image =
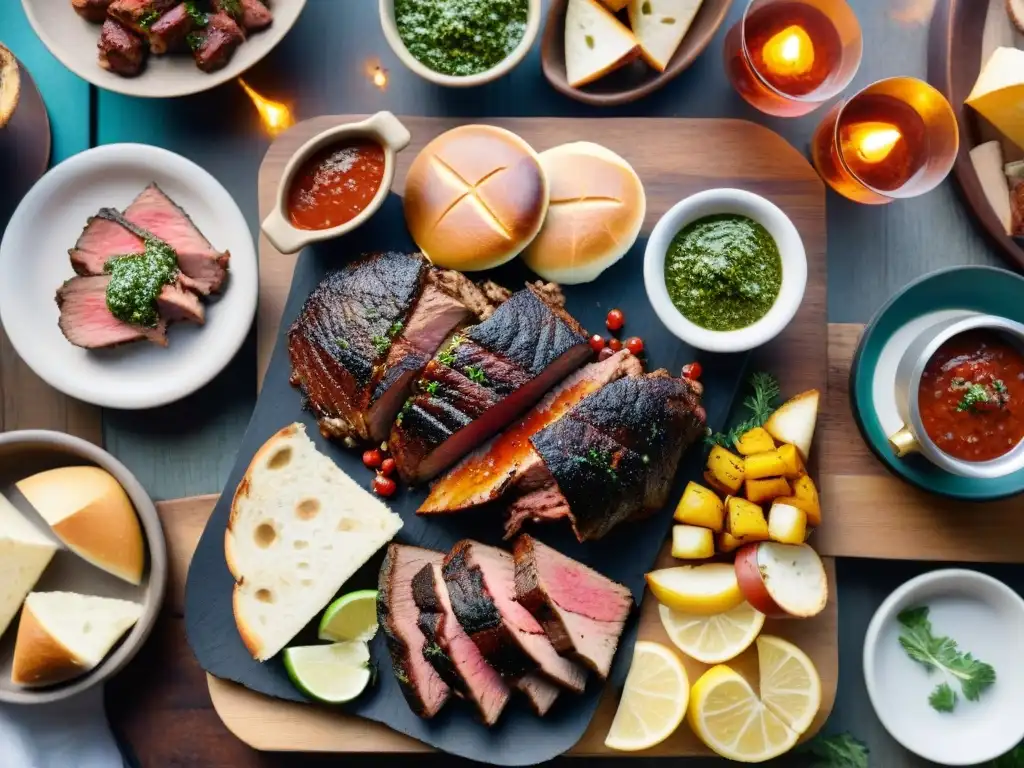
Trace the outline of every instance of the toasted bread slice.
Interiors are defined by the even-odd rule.
[[[634,34],[597,0],[569,0],[565,20],[565,47],[567,79],[571,87],[580,87],[596,80],[639,56],[640,46]]]
[[[640,44],[641,54],[647,63],[659,71],[664,71],[672,57],[684,38],[701,6],[702,0],[631,0],[628,12],[631,27]]]

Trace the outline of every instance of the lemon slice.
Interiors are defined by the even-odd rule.
[[[761,699],[765,706],[781,719],[797,734],[803,734],[810,726],[821,705],[821,680],[812,661],[804,652],[791,643],[777,637],[765,635],[757,638]]]
[[[660,603],[678,611],[703,615],[711,615],[730,610],[743,602],[735,568],[731,563],[711,563],[694,566],[679,566],[649,572],[646,576],[647,583],[655,597]]]
[[[654,642],[640,641],[635,644],[632,661],[618,708],[605,742],[606,747],[622,751],[637,751],[653,747],[671,735],[684,719],[689,701],[690,686],[686,671],[677,655],[668,647]]]
[[[659,605],[659,614],[663,625],[670,639],[685,654],[697,660],[710,665],[726,662],[741,654],[754,642],[764,625],[765,616],[744,601],[738,606],[726,612],[709,616],[691,614],[673,610],[664,605]]]
[[[708,670],[693,686],[690,706],[687,718],[693,732],[711,749],[721,756],[731,760],[750,763],[767,761],[787,752],[795,745],[800,736],[790,728],[770,709],[764,705],[746,680],[728,666],[718,665]]]
[[[330,641],[360,641],[367,642],[373,638],[378,629],[376,606],[377,590],[360,590],[342,596],[329,605],[321,620],[318,633],[319,639]]]
[[[371,677],[369,648],[366,643],[357,641],[321,645],[286,648],[283,654],[284,665],[293,684],[308,697],[320,702],[334,704],[350,701],[358,696],[369,684]]]

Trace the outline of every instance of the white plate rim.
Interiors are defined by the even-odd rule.
[[[10,324],[5,312],[4,289],[0,286],[0,322],[17,354],[38,376],[55,389],[77,399],[102,407],[123,410],[139,410],[162,406],[180,400],[205,386],[223,370],[238,352],[247,337],[256,313],[258,298],[258,267],[255,246],[250,228],[238,205],[223,185],[207,171],[192,161],[169,150],[144,144],[121,143],[104,145],[84,151],[55,166],[34,185],[21,201],[11,218],[0,244],[0,273],[15,274],[15,265],[7,263],[15,256],[7,255],[24,212],[50,194],[53,189],[85,171],[91,171],[115,158],[121,163],[131,154],[136,161],[152,160],[180,177],[183,184],[205,190],[206,194],[219,198],[217,205],[228,229],[239,234],[231,244],[231,277],[226,290],[244,293],[230,328],[222,355],[198,356],[192,376],[184,376],[157,391],[147,387],[144,391],[100,393],[78,386],[74,376],[58,377],[40,369],[37,356],[26,340],[7,330]]]

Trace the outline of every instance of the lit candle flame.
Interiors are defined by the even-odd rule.
[[[807,73],[812,69],[815,57],[813,44],[808,34],[801,26],[791,25],[772,36],[765,44],[762,50],[762,56],[767,67],[776,75],[792,77]]]
[[[365,65],[364,70],[368,78],[371,80],[372,84],[382,91],[386,91],[389,81],[388,70],[382,67],[378,59],[369,59]]]
[[[885,160],[902,137],[900,131],[894,126],[888,123],[878,122],[865,122],[850,128],[850,142],[860,159],[867,163],[878,163]]]
[[[239,83],[251,100],[259,116],[264,129],[271,137],[275,137],[292,126],[295,122],[293,114],[287,105],[267,99],[252,88],[243,79],[239,78]]]

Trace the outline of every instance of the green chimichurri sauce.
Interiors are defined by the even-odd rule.
[[[665,263],[665,275],[668,292],[673,303],[688,320],[704,328],[716,331],[736,330],[753,324],[767,314],[778,296],[782,279],[782,264],[777,244],[764,226],[745,216],[729,214],[706,216],[689,224],[674,237],[669,247]]]
[[[115,317],[127,323],[151,327],[157,325],[159,318],[157,299],[164,285],[174,282],[179,270],[176,252],[166,243],[160,240],[147,239],[144,253],[118,256],[108,259],[103,271],[110,274],[111,278],[106,290],[107,307]]]
[[[394,9],[396,24],[401,39],[412,56],[431,69],[445,75],[468,76],[489,70],[505,59],[518,45],[525,34],[528,14],[528,0],[395,0]]]

